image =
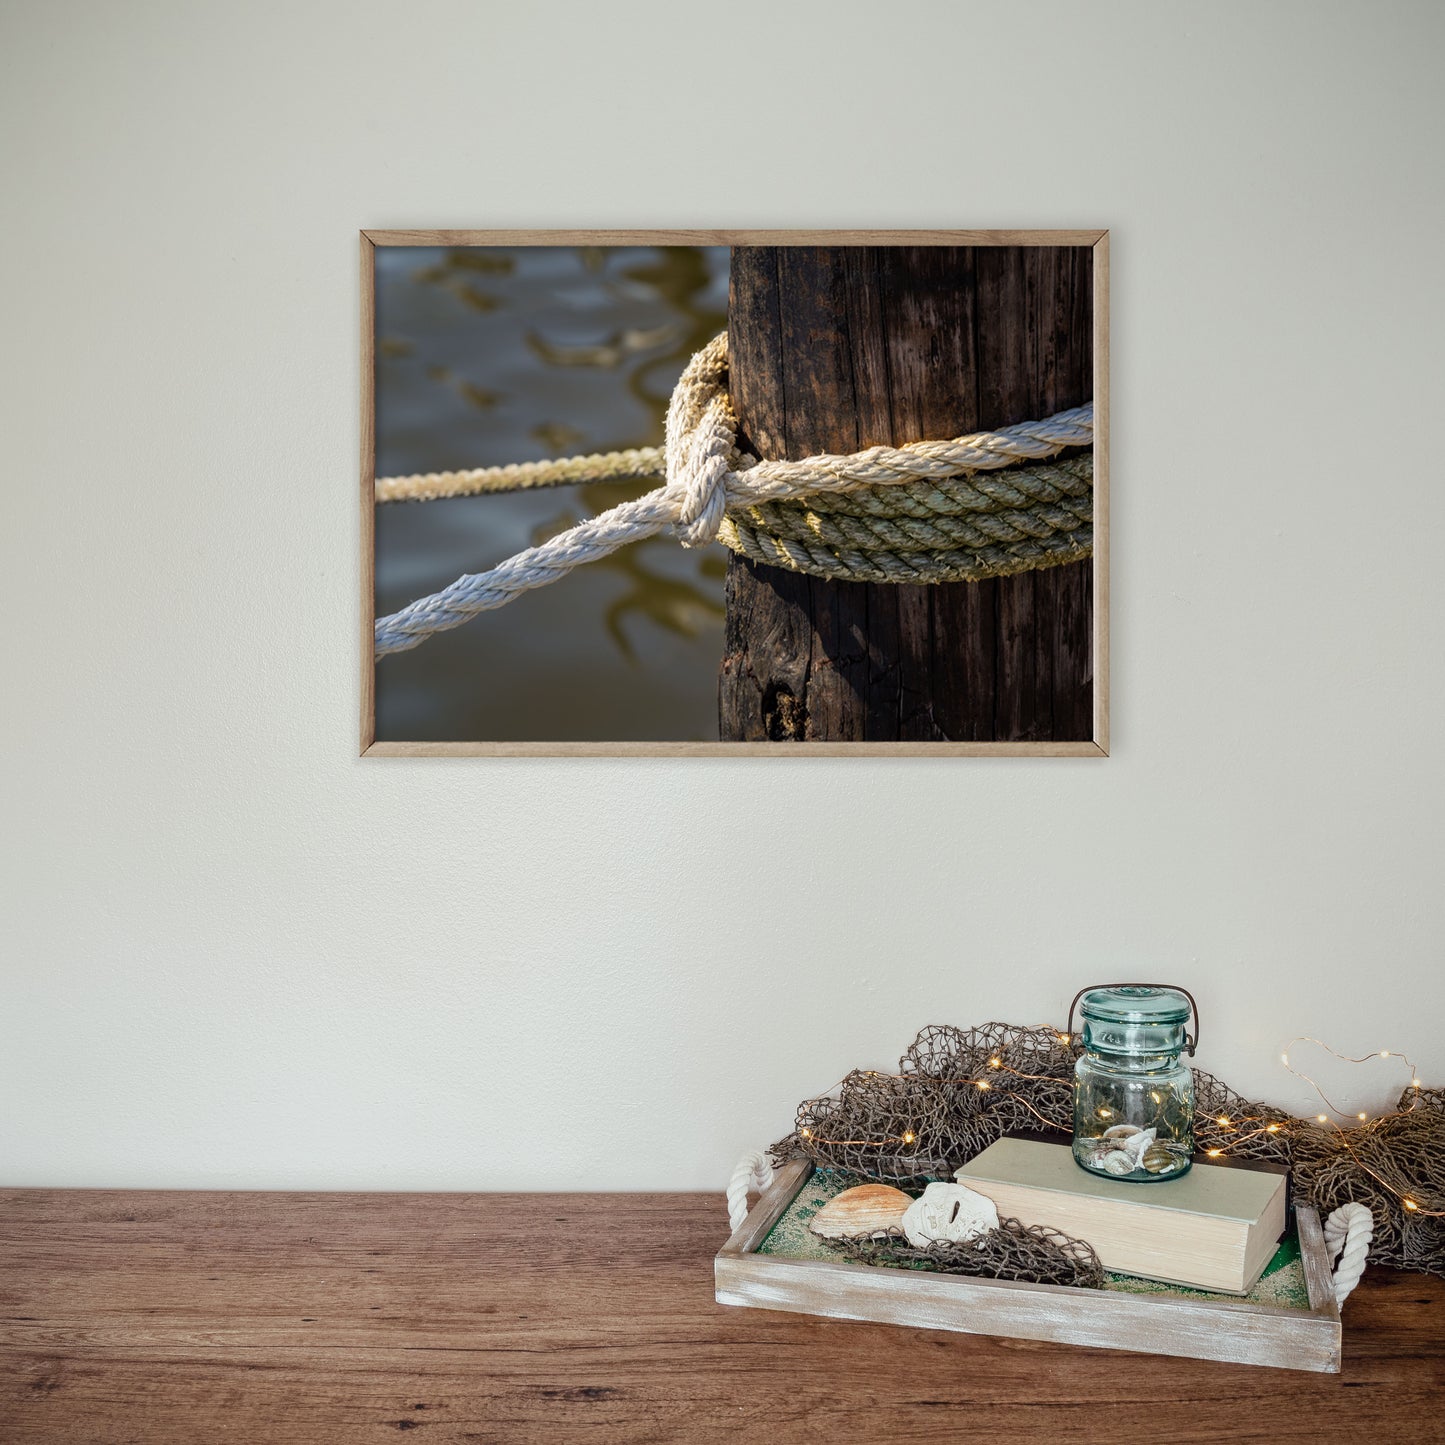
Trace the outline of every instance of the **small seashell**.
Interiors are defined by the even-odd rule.
[[[880,1184],[866,1184],[844,1190],[827,1202],[809,1223],[809,1229],[823,1238],[872,1238],[903,1226],[904,1214],[913,1202],[910,1196],[895,1188]]]
[[[1177,1166],[1178,1161],[1172,1152],[1164,1145],[1154,1142],[1144,1151],[1141,1161],[1144,1168],[1151,1173],[1160,1174],[1168,1172]]]
[[[1145,1152],[1155,1144],[1157,1132],[1155,1128],[1139,1131],[1122,1144],[1124,1151],[1130,1154],[1136,1165],[1140,1163]]]
[[[1122,1176],[1133,1172],[1137,1166],[1132,1154],[1121,1150],[1116,1150],[1104,1156],[1100,1162],[1100,1167],[1110,1174],[1116,1176]]]
[[[967,1242],[999,1226],[998,1210],[992,1200],[958,1183],[935,1182],[928,1185],[922,1196],[912,1202],[903,1218],[903,1230],[910,1244],[922,1248],[934,1241]]]
[[[1105,1130],[1102,1137],[1106,1139],[1123,1139],[1136,1135],[1141,1132],[1138,1127],[1128,1124],[1117,1124]]]

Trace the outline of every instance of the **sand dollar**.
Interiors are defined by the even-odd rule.
[[[993,1201],[958,1183],[935,1182],[928,1185],[923,1194],[911,1204],[903,1218],[902,1225],[908,1241],[916,1247],[924,1247],[931,1242],[966,1242],[998,1227],[999,1217]]]

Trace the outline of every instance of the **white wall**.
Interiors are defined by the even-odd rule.
[[[1445,1081],[1440,733],[1445,715],[1442,182],[1444,9],[1434,4],[821,4],[64,3],[7,3],[0,20],[3,547],[5,906],[0,1059],[0,1182],[9,1184],[397,1188],[715,1187],[740,1151],[784,1133],[796,1102],[858,1064],[888,1064],[927,1021],[1057,1021],[1075,988],[1103,977],[1158,975],[1193,987],[1204,1009],[1202,1063],[1246,1089],[1304,1107],[1277,1054],[1291,1033],[1316,1034],[1351,1052],[1400,1047]],[[357,760],[357,231],[360,227],[595,225],[1109,226],[1113,230],[1115,755],[1109,760]]]

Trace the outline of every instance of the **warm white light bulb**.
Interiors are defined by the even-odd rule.
[[[1327,1116],[1324,1114],[1320,1114],[1316,1116],[1318,1122],[1323,1123],[1327,1122]]]

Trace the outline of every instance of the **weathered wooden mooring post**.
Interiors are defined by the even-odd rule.
[[[1089,400],[1093,390],[1092,253],[1087,246],[968,247],[734,247],[729,306],[730,387],[741,425],[740,444],[760,457],[788,458],[956,436],[1047,416]],[[1083,741],[1092,737],[1092,562],[1085,561],[976,582],[905,585],[831,581],[729,557],[725,648],[718,693],[722,741]]]

